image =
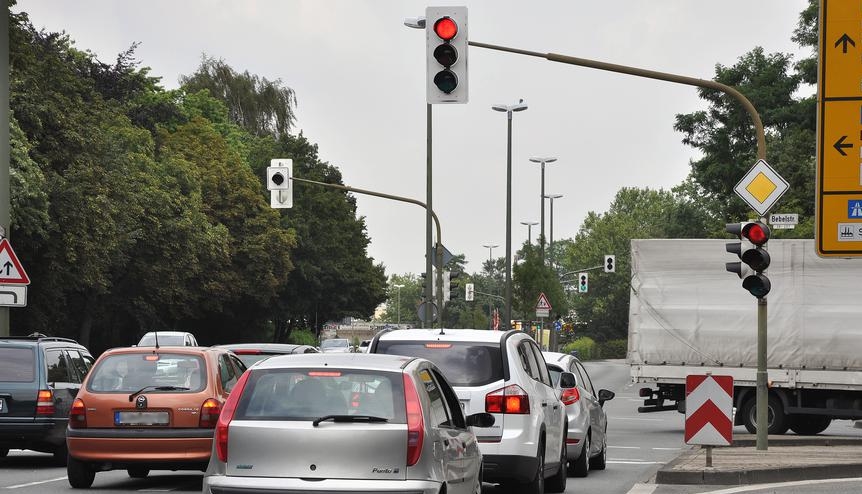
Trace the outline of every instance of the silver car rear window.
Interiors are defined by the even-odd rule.
[[[186,388],[171,390],[171,392],[199,392],[206,386],[207,371],[203,358],[198,355],[163,353],[111,354],[98,363],[91,372],[87,388],[92,392],[116,392],[131,393],[148,386]]]
[[[5,382],[31,382],[35,380],[35,354],[33,348],[13,347],[0,348],[0,381]]]
[[[499,344],[472,342],[415,341],[391,341],[379,340],[376,352],[381,353],[425,358],[435,363],[452,386],[480,386],[492,383],[503,379],[502,355]]]
[[[327,368],[313,369],[304,368],[252,370],[237,407],[236,418],[242,420],[311,420],[330,415],[365,415],[385,418],[390,423],[406,423],[406,416],[402,374],[381,371]]]

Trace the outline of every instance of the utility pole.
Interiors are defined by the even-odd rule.
[[[0,23],[0,71],[0,108],[0,238],[8,236],[11,228],[11,198],[10,175],[11,160],[9,119],[10,111],[10,81],[9,74],[10,68],[9,57],[10,51],[9,44],[10,38],[8,9],[9,11],[9,0],[0,0],[2,8]],[[9,307],[0,307],[0,336],[10,336]]]

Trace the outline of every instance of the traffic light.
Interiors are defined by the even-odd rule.
[[[427,103],[468,103],[467,53],[468,49],[467,26],[467,7],[426,7],[426,31]]]
[[[604,255],[604,272],[609,273],[615,272],[615,255]]]
[[[459,294],[456,279],[461,276],[462,272],[458,271],[445,271],[444,274],[444,300],[447,301],[453,300],[458,298]]]
[[[579,273],[579,282],[578,289],[579,293],[588,293],[588,273],[584,272]]]
[[[474,284],[472,283],[467,283],[465,286],[465,300],[468,301],[474,301],[474,294],[475,296],[474,288]]]
[[[757,221],[753,222],[728,223],[725,231],[739,237],[740,242],[731,242],[726,244],[726,251],[735,254],[740,258],[742,262],[726,262],[726,270],[736,274],[743,280],[742,287],[757,298],[763,298],[768,294],[771,288],[771,282],[762,272],[766,270],[770,264],[770,257],[764,246],[770,238],[770,229],[762,222]]]
[[[266,176],[267,188],[271,194],[271,207],[276,208],[292,208],[292,159],[272,159],[271,164],[267,169],[267,178]]]

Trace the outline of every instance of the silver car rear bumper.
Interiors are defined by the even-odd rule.
[[[398,494],[439,494],[441,483],[424,480],[380,480],[340,479],[306,480],[295,478],[264,478],[211,475],[204,477],[203,490],[204,494],[301,494],[305,493],[328,494],[362,494],[373,493]]]

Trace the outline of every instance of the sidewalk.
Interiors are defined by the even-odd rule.
[[[655,478],[655,484],[677,484],[738,485],[832,478],[862,477],[862,437],[826,436],[799,436],[793,435],[769,436],[767,451],[756,450],[756,437],[745,433],[734,439],[732,447],[713,447],[711,468],[706,468],[706,450],[698,445],[684,451],[674,460],[660,469]]]

